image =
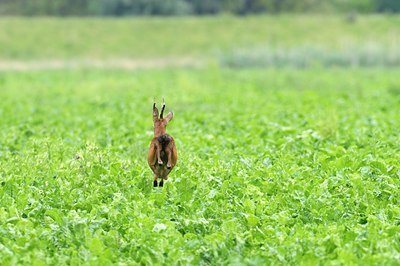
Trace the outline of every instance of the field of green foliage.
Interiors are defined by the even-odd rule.
[[[243,64],[233,69],[223,64],[209,63],[197,68],[163,68],[135,70],[116,68],[95,69],[90,67],[15,71],[0,70],[0,265],[320,265],[396,265],[400,259],[400,87],[398,67],[330,67],[312,66],[305,68]],[[162,95],[167,103],[166,111],[173,111],[175,115],[167,130],[175,139],[179,156],[178,163],[164,187],[152,188],[152,172],[147,165],[147,150],[152,137],[152,102],[155,95],[160,103]],[[29,46],[30,53],[23,55],[24,47],[2,55],[2,60],[64,59],[69,51],[59,43],[54,53]],[[366,24],[389,25],[396,17],[359,17],[360,24],[336,24],[334,32]],[[135,57],[126,51],[113,53],[100,43],[96,58],[115,58],[123,54]],[[193,23],[205,24],[214,19],[165,18],[165,25],[183,19],[182,29]],[[1,22],[24,25],[39,23],[44,20],[13,18]],[[387,31],[386,27],[371,32],[370,36],[383,35],[381,41],[384,46]],[[168,55],[157,47],[147,47],[152,57]],[[222,41],[209,39],[206,47],[225,47]],[[298,28],[298,19],[276,17]],[[248,21],[276,21],[271,17],[250,17]],[[195,49],[173,55],[191,55],[209,49]],[[91,56],[82,49],[74,55],[77,60]],[[56,28],[57,20],[48,19],[49,28]],[[84,36],[85,29],[76,28],[75,36]],[[243,33],[256,38],[260,38],[255,31]],[[125,21],[109,19],[112,26]],[[107,21],[88,20],[83,22],[103,23]],[[166,43],[172,43],[172,35],[166,38]],[[233,36],[234,27],[225,34]],[[147,23],[161,23],[162,18]],[[392,31],[395,41],[399,32]]]
[[[67,18],[63,19],[47,18],[0,18],[0,59],[14,59],[25,60],[74,59],[78,60],[85,59],[141,58],[192,57],[196,59],[204,59],[220,54],[250,47],[290,48],[303,47],[349,50],[353,52],[365,47],[375,50],[384,50],[398,47],[400,31],[400,16],[357,16],[353,22],[347,21],[345,17],[328,15],[314,16],[297,15],[297,16],[282,15],[282,16],[252,16],[241,18],[227,16],[223,17],[144,18],[100,19],[87,19]]]
[[[338,70],[328,71],[225,70],[211,68],[202,70],[150,70],[141,72],[85,71],[53,71],[0,74],[1,93],[0,118],[0,199],[0,264],[78,264],[84,262],[104,265],[108,263],[181,264],[232,264],[299,263],[390,264],[400,260],[399,154],[400,90],[395,71]],[[153,95],[166,97],[167,109],[176,113],[167,131],[175,137],[180,157],[177,165],[164,188],[152,189],[152,174],[146,163],[146,152],[152,136],[151,104]]]

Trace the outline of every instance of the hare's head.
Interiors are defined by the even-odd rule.
[[[158,109],[157,109],[155,100],[154,98],[153,109],[153,116],[154,130],[154,134],[157,136],[165,133],[167,124],[171,121],[173,117],[173,113],[171,112],[170,112],[164,117],[163,118],[163,113],[165,108],[165,104],[164,99],[163,97],[163,101],[160,116]]]

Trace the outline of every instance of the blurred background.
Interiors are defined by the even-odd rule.
[[[400,2],[396,0],[304,0],[300,1],[296,0],[56,0],[1,0],[0,5],[0,14],[4,15],[51,16],[119,16],[142,15],[201,15],[227,13],[242,15],[266,13],[273,14],[284,12],[358,12],[362,13],[383,12],[400,12]]]
[[[264,67],[294,67],[299,68],[319,66],[361,67],[392,67],[400,65],[399,41],[400,31],[400,21],[396,13],[400,11],[400,1],[392,0],[257,0],[81,0],[0,0],[0,70],[14,70],[86,67],[127,69],[186,66],[197,67],[212,64],[233,68]]]

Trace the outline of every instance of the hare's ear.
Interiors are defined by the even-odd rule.
[[[159,113],[157,108],[156,106],[155,99],[154,97],[153,110],[153,122],[154,122],[158,121],[159,117]]]
[[[165,118],[166,123],[168,124],[173,118],[173,112],[169,112]]]
[[[165,107],[165,105],[164,96],[162,99],[162,107],[160,117],[160,119],[163,119],[163,115]]]

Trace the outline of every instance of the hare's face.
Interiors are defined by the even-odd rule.
[[[171,121],[173,117],[173,113],[171,112],[169,112],[166,117],[161,119],[161,118],[156,120],[155,122],[154,120],[154,126],[157,127],[163,127],[165,128],[170,121]]]
[[[159,113],[155,103],[154,101],[153,108],[153,117],[154,129],[155,135],[162,133],[165,133],[166,127],[169,122],[173,119],[173,114],[174,113],[170,112],[164,117],[163,118],[163,114],[165,107],[164,98],[161,111],[161,112],[160,116]]]

